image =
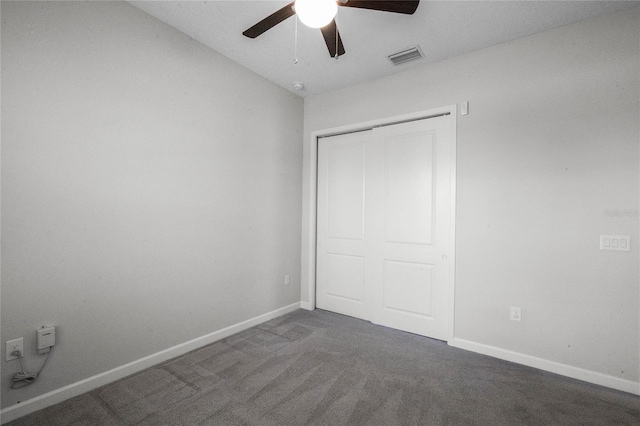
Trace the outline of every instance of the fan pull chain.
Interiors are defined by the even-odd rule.
[[[293,60],[294,65],[298,63],[297,53],[298,41],[298,18],[296,14],[295,21],[295,27],[294,46],[294,62]]]
[[[338,12],[336,12],[336,14],[334,18],[335,30],[335,43],[336,41],[335,48],[336,46],[335,53],[335,57],[334,55],[335,60],[338,60],[339,56],[338,42],[339,38],[337,21],[338,17]]]

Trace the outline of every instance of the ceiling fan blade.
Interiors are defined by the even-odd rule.
[[[338,56],[343,55],[345,51],[340,35],[337,29],[336,21],[332,19],[332,22],[321,28],[321,30],[331,57],[336,57],[336,36],[337,38]]]
[[[342,0],[338,0],[337,3],[339,6],[359,8],[406,14],[413,14],[416,10],[420,0],[349,0],[345,2]]]
[[[255,38],[273,27],[278,24],[295,14],[293,7],[295,2],[293,2],[275,12],[259,22],[242,33],[247,37],[251,38]]]

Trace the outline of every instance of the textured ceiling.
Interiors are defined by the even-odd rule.
[[[326,92],[398,72],[423,64],[431,63],[578,21],[640,5],[640,1],[422,1],[414,15],[405,15],[368,10],[341,7],[336,18],[346,53],[337,60],[330,57],[320,31],[298,23],[296,48],[296,17],[290,18],[255,39],[245,38],[241,32],[290,2],[284,1],[259,1],[229,0],[225,1],[128,1],[133,5],[279,85],[301,96]],[[386,56],[419,44],[425,55],[423,59],[397,66],[391,65]],[[304,90],[295,91],[293,82],[304,82]]]

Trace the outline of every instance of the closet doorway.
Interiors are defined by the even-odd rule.
[[[455,122],[451,114],[377,127],[367,130],[318,138],[316,253],[316,307],[370,321],[374,323],[446,341],[451,337],[453,270],[453,230],[455,182]]]

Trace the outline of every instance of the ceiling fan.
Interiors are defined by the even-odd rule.
[[[320,28],[331,57],[337,57],[346,53],[334,18],[337,10],[337,6],[359,8],[412,15],[419,5],[419,0],[296,0],[275,12],[243,32],[246,37],[255,38],[293,15],[297,14],[301,21],[307,25],[316,28]],[[312,9],[320,5],[326,7],[326,11]],[[325,19],[318,22],[312,22],[323,14]]]

